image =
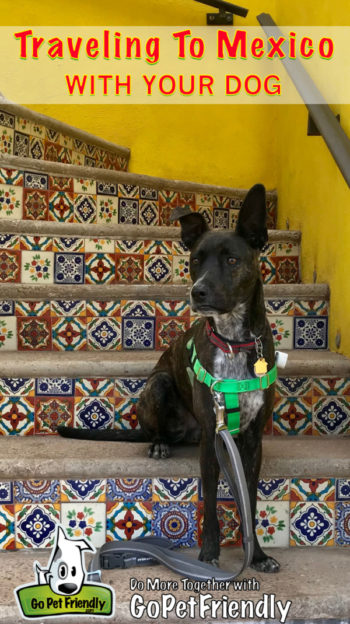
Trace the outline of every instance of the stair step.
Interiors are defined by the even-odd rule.
[[[212,226],[226,229],[232,228],[237,218],[239,208],[247,191],[239,189],[152,177],[132,173],[87,167],[83,167],[16,157],[0,155],[0,168],[16,171],[8,175],[1,173],[1,180],[10,186],[11,198],[17,200],[1,212],[3,217],[12,220],[25,219],[45,221],[73,221],[77,223],[98,223],[103,224],[114,223],[170,226],[170,212],[177,206],[189,206],[204,213]],[[277,199],[276,192],[267,192],[268,227],[275,228]],[[33,208],[30,197],[35,192],[41,203],[38,208],[38,201]],[[23,172],[30,172],[34,175],[23,176]],[[57,177],[66,179],[58,182]]]
[[[108,169],[127,170],[130,154],[130,149],[105,140],[53,118],[34,111],[12,102],[1,96],[0,101],[0,126],[3,132],[7,135],[9,144],[6,153],[0,155],[7,157],[9,154],[42,161],[58,161],[64,163],[70,163],[80,166],[94,166]]]
[[[134,352],[121,352],[105,351],[102,358],[100,352],[94,351],[72,352],[51,352],[37,351],[33,359],[33,352],[18,351],[15,357],[9,357],[8,352],[0,352],[0,377],[26,378],[31,377],[105,378],[122,377],[144,377],[148,376],[160,357],[161,353],[140,351]],[[286,368],[278,373],[284,377],[299,377],[303,376],[324,377],[350,377],[350,360],[341,354],[328,351],[306,350],[286,350],[289,356]]]
[[[105,442],[74,440],[57,436],[6,436],[0,437],[0,480],[43,479],[92,479],[137,477],[142,478],[186,478],[200,476],[199,459],[199,449],[195,446],[172,447],[172,455],[169,459],[156,461],[147,457],[148,443]],[[350,475],[350,438],[322,438],[310,436],[288,437],[265,437],[263,441],[263,461],[260,473],[264,479],[279,478],[335,478]]]
[[[350,611],[350,596],[347,590],[350,580],[350,571],[348,552],[339,549],[319,548],[299,548],[289,549],[276,548],[266,550],[280,562],[281,568],[278,574],[262,574],[248,568],[239,579],[255,579],[259,584],[259,591],[235,591],[232,586],[226,591],[212,591],[205,588],[200,594],[211,594],[214,600],[222,600],[223,595],[228,596],[228,601],[253,601],[254,605],[266,595],[275,595],[275,603],[280,600],[285,607],[287,601],[291,601],[287,622],[293,624],[295,619],[301,624],[326,624],[326,619],[339,624],[347,624]],[[180,576],[162,566],[103,571],[102,581],[114,587],[116,599],[116,608],[113,620],[114,624],[126,624],[136,621],[130,611],[130,603],[133,593],[130,589],[130,578],[136,578],[146,585],[148,579],[159,578],[163,580],[177,581],[178,589],[170,592],[150,590],[138,591],[144,598],[145,605],[151,600],[161,601],[164,594],[173,593],[177,602],[181,600],[187,602],[191,596],[199,597],[193,590],[183,588]],[[12,553],[1,553],[4,575],[0,600],[0,624],[20,624],[24,620],[20,618],[13,591],[17,586],[34,582],[33,563],[37,559],[42,567],[47,567],[50,553],[43,551],[22,551]],[[236,562],[241,553],[235,548],[226,547],[221,550],[220,565],[223,569],[232,570],[232,561]],[[167,619],[159,617],[157,621],[172,622],[179,621],[189,624],[195,620],[188,617],[178,620],[173,612]],[[262,619],[258,617],[248,618],[252,624],[266,624],[273,621]],[[84,624],[89,620],[74,616],[74,622]],[[280,613],[276,607],[274,622],[280,621]],[[107,624],[111,619],[99,617],[100,624]],[[192,549],[191,553],[195,559],[198,555],[198,549]],[[145,616],[140,621],[145,622],[156,621]],[[238,624],[246,623],[245,619],[233,619]],[[72,620],[61,617],[63,624]],[[199,623],[200,617],[196,609],[195,616]],[[224,622],[219,610],[217,617]],[[268,618],[273,614],[269,611]]]

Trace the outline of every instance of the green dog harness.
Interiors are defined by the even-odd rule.
[[[209,387],[212,394],[221,392],[224,396],[224,405],[220,406],[214,399],[219,416],[217,424],[217,431],[226,427],[224,420],[224,413],[226,410],[227,418],[227,429],[231,435],[235,435],[239,433],[240,429],[240,420],[239,397],[240,393],[258,390],[264,390],[274,383],[277,377],[277,368],[276,364],[266,374],[250,379],[239,380],[231,379],[221,379],[213,377],[201,364],[198,358],[193,338],[187,342],[186,348],[190,351],[190,360],[191,368],[186,368],[192,385],[195,378]]]

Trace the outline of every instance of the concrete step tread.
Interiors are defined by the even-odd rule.
[[[0,352],[0,377],[53,377],[62,376],[71,378],[80,377],[136,377],[149,375],[161,355],[161,352],[134,351],[130,352],[122,351],[101,351],[52,352],[38,351],[34,353],[29,351],[20,351],[9,354],[9,352]],[[281,377],[298,376],[336,376],[343,377],[350,376],[350,359],[338,353],[320,350],[291,350],[285,351],[289,356],[286,368],[278,370]]]
[[[16,220],[2,219],[0,222],[0,232],[8,234],[34,235],[47,236],[72,236],[115,239],[122,240],[180,240],[180,227],[168,226],[129,225],[109,223],[111,224],[99,224],[69,223],[56,221],[44,221]],[[287,242],[298,243],[301,239],[301,232],[297,230],[281,230],[269,229],[268,234],[270,243],[277,242]]]
[[[121,146],[101,138],[88,132],[51,117],[32,110],[6,99],[3,95],[0,98],[0,110],[6,111],[21,118],[29,120],[43,126],[51,128],[61,133],[85,142],[122,155],[128,160],[130,156],[130,148]]]
[[[14,156],[0,155],[0,167],[5,167],[29,171],[36,171],[53,175],[59,175],[67,177],[73,177],[98,180],[97,181],[130,185],[143,186],[155,189],[167,189],[182,192],[203,193],[224,195],[228,197],[244,198],[248,190],[216,185],[211,185],[194,182],[162,178],[140,174],[102,169],[92,167],[78,166],[48,161],[25,158]],[[277,192],[274,190],[266,193],[267,200],[277,201]]]
[[[168,299],[188,299],[191,284],[156,284],[143,282],[135,284],[82,284],[74,285],[73,290],[71,284],[29,284],[5,283],[1,284],[1,299],[32,300],[72,299],[77,300],[89,299],[94,300],[138,299],[136,300],[151,299],[161,300]],[[263,286],[265,299],[321,300],[328,300],[330,294],[328,284],[323,283],[317,284],[307,284],[267,284]]]
[[[348,590],[350,579],[349,554],[346,549],[310,548],[285,549],[275,548],[266,550],[281,563],[281,568],[278,574],[262,574],[250,569],[245,570],[240,579],[255,579],[259,584],[259,589],[255,591],[235,591],[232,585],[225,591],[202,590],[202,595],[210,593],[214,599],[219,600],[226,595],[229,601],[252,601],[255,605],[266,595],[275,594],[275,604],[280,600],[284,608],[288,600],[292,602],[288,614],[287,622],[295,618],[304,620],[329,618],[339,623],[349,617],[350,609],[350,594]],[[159,578],[166,581],[177,581],[178,589],[171,591],[150,590],[138,591],[144,598],[145,604],[152,600],[162,601],[162,594],[173,593],[177,601],[183,600],[187,602],[191,596],[199,597],[193,590],[183,588],[181,577],[163,566],[103,571],[101,581],[114,587],[116,599],[116,612],[112,619],[98,617],[100,623],[128,624],[135,621],[150,622],[155,621],[145,616],[138,620],[130,613],[130,603],[133,593],[130,589],[130,579],[135,578],[146,584],[148,579]],[[2,568],[2,586],[0,596],[0,624],[18,624],[22,623],[15,600],[13,591],[18,585],[34,583],[33,562],[37,560],[44,568],[48,565],[49,551],[21,551],[0,553]],[[220,565],[223,569],[230,570],[236,565],[242,553],[236,548],[225,547],[221,550]],[[195,613],[196,620],[186,617],[180,621],[173,612],[167,619],[160,617],[157,621],[171,623],[201,621],[214,622],[209,616],[206,620],[199,618],[198,609]],[[239,624],[248,621],[252,623],[265,623],[261,616],[256,618],[225,620]],[[74,617],[76,624],[87,624],[92,618]],[[59,617],[61,624],[71,624],[72,617]],[[275,622],[282,621],[276,605]],[[190,554],[197,559],[198,549],[193,549]],[[225,621],[219,616],[215,621]]]
[[[91,479],[133,477],[191,477],[200,475],[199,464],[199,450],[197,446],[184,446],[172,448],[172,455],[169,459],[156,461],[147,456],[148,443],[107,442],[74,440],[57,436],[35,435],[37,436],[5,436],[0,438],[0,480],[33,479]],[[350,474],[350,437],[314,437],[310,436],[276,437],[265,436],[263,444],[263,459],[261,474],[264,478],[291,477],[310,478],[333,477],[345,477]]]

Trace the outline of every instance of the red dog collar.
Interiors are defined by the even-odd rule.
[[[212,344],[221,349],[224,353],[231,354],[236,354],[242,351],[248,351],[256,348],[255,341],[247,342],[241,342],[235,343],[222,338],[216,333],[215,333],[208,320],[206,323],[206,332],[208,337]]]

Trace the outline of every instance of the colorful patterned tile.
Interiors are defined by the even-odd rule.
[[[14,482],[14,495],[16,503],[55,503],[60,501],[60,485],[58,480],[22,480]]]
[[[86,501],[99,502],[104,502],[106,499],[106,479],[98,480],[93,480],[68,480],[60,482],[61,496],[61,501],[64,502]]]
[[[86,283],[109,284],[115,281],[115,261],[114,254],[102,253],[88,253],[85,257],[85,277]]]
[[[3,126],[5,125],[0,125],[0,151],[2,154],[11,155],[13,154],[13,146],[14,130],[9,127]]]
[[[20,396],[34,396],[34,379],[26,378],[0,378],[0,394],[6,396],[11,396],[15,395]]]
[[[146,384],[147,380],[146,378],[115,378],[115,393],[116,397],[126,398],[130,396],[139,397]]]
[[[144,256],[131,254],[126,255],[117,253],[116,255],[116,259],[115,278],[117,283],[127,283],[142,282],[144,273]]]
[[[60,133],[58,141],[61,146],[69,149],[73,149],[73,138],[67,135],[61,134]]]
[[[276,270],[276,283],[297,283],[300,281],[299,276],[299,256],[293,257],[292,256],[280,257],[276,256],[273,260],[274,265]]]
[[[15,518],[14,505],[8,504],[0,504],[0,550],[14,550],[16,546],[15,541]]]
[[[335,537],[337,546],[350,546],[350,503],[337,503],[335,511]]]
[[[54,378],[48,378],[43,377],[35,379],[35,393],[37,397],[43,396],[56,397],[74,397],[75,380],[66,377]]]
[[[14,186],[7,184],[0,184],[0,219],[22,219],[22,203],[23,189],[19,186]]]
[[[299,254],[299,243],[291,242],[284,243],[286,242],[277,242],[276,245],[276,255],[285,257],[286,256],[298,256]]]
[[[289,479],[281,478],[276,479],[260,479],[258,485],[257,500],[264,501],[268,500],[273,501],[285,501],[289,500],[290,490],[290,484]]]
[[[29,134],[31,133],[32,123],[29,119],[25,119],[20,117],[16,115],[15,120],[15,129],[19,131],[24,133]]]
[[[235,230],[237,225],[239,213],[239,210],[230,209],[229,212],[229,229],[234,230]]]
[[[61,147],[58,143],[50,142],[52,141],[45,140],[44,143],[44,159],[48,161],[54,162],[58,162],[59,160],[59,154]]]
[[[152,531],[154,535],[167,538],[174,542],[176,546],[191,547],[196,545],[198,529],[197,510],[196,505],[192,503],[182,503],[171,502],[167,503],[153,503]]]
[[[34,399],[30,397],[14,396],[7,396],[3,397],[0,397],[0,435],[33,435],[34,431]]]
[[[166,300],[162,301],[156,302],[156,317],[183,317],[190,318],[190,306],[187,301],[179,300]]]
[[[58,321],[52,320],[52,346],[53,350],[64,351],[74,351],[87,349],[87,340],[86,319],[79,317],[63,317],[56,320]]]
[[[195,193],[185,192],[180,192],[179,195],[179,206],[182,207],[190,208],[191,210],[195,210],[196,204],[196,197]]]
[[[144,253],[144,240],[128,240],[116,239],[115,242],[115,250],[117,254],[135,254],[139,255]]]
[[[0,319],[0,351],[17,351],[17,321],[16,317],[7,316]]]
[[[191,279],[189,269],[189,257],[187,254],[186,256],[174,255],[172,265],[172,280],[174,284],[186,284],[190,283]]]
[[[52,251],[52,238],[50,237],[24,235],[20,237],[20,247],[22,250],[37,251]]]
[[[277,390],[281,395],[288,396],[296,396],[308,394],[310,392],[312,385],[312,378],[308,377],[279,377],[277,381]]]
[[[29,220],[47,220],[48,214],[48,192],[45,190],[39,190],[35,188],[24,189],[23,194],[23,218]]]
[[[94,502],[80,503],[75,502],[73,503],[61,503],[61,523],[66,529],[67,534],[69,538],[78,539],[87,539],[95,548],[99,548],[105,543],[106,537],[106,508],[104,503]]]
[[[122,318],[122,348],[128,350],[135,350],[139,349],[146,350],[150,350],[154,349],[155,343],[155,319],[151,318]]]
[[[167,348],[177,337],[181,332],[185,332],[188,328],[189,330],[190,323],[189,319],[181,317],[180,318],[172,317],[161,317],[156,319],[156,349],[163,350]]]
[[[121,345],[121,330],[120,323],[117,319],[111,318],[98,318],[88,319],[87,330],[87,334],[88,348],[95,350],[115,350]]]
[[[350,479],[346,478],[342,478],[340,479],[336,479],[336,500],[339,501],[350,501]]]
[[[269,321],[272,332],[274,343],[275,348],[286,349],[293,349],[293,318],[288,316],[268,316],[268,321]]]
[[[55,267],[54,270],[54,283],[73,284],[80,284],[84,283],[84,254],[78,253],[55,253],[54,262]]]
[[[28,172],[24,172],[24,187],[30,189],[34,189],[44,191],[48,189],[48,176],[42,173]]]
[[[46,127],[45,130],[45,137],[51,142],[59,143],[59,141],[60,133],[56,130],[55,129]]]
[[[101,378],[98,379],[86,378],[75,379],[75,394],[77,397],[82,396],[102,396],[109,397],[113,398],[114,394],[114,380]]]
[[[195,198],[195,202],[197,206],[203,205],[204,206],[212,208],[213,204],[213,197],[211,194],[203,192],[200,193],[196,193]]]
[[[51,333],[50,320],[42,317],[17,317],[17,328],[18,350],[51,350]]]
[[[31,283],[44,283],[48,284],[53,283],[53,264],[54,256],[53,252],[44,252],[22,251],[22,283],[30,284]]]
[[[74,406],[72,398],[65,398],[59,397],[35,398],[35,434],[51,434],[56,433],[58,426],[63,424],[68,425],[73,425],[73,414]]]
[[[131,198],[135,198],[135,199],[139,198],[139,187],[134,185],[120,184],[118,186],[118,196],[120,197]]]
[[[50,221],[67,222],[73,222],[74,218],[74,193],[61,190],[59,191],[54,191],[49,194],[49,211],[48,215]]]
[[[28,158],[29,152],[29,138],[28,134],[23,133],[16,131],[14,132],[13,147],[13,152],[14,156],[16,156],[24,158]]]
[[[56,525],[60,520],[60,505],[47,503],[45,504],[15,504],[16,528],[16,548],[52,548],[54,541]]]
[[[107,514],[106,531],[107,541],[136,539],[142,537],[150,536],[152,532],[152,504],[147,501],[129,501],[117,502],[107,501]]]
[[[86,301],[86,315],[90,317],[91,316],[108,317],[120,317],[121,313],[119,301]]]
[[[202,214],[205,220],[210,228],[211,230],[213,227],[213,213],[211,208],[209,207],[199,205],[198,207],[197,205],[197,211],[201,214]]]
[[[117,196],[118,194],[118,185],[114,183],[97,181],[97,194],[102,195],[108,195]]]
[[[103,253],[114,254],[115,250],[115,241],[111,239],[103,238],[105,239],[97,238],[86,238],[85,241],[85,252],[96,253]]]
[[[74,178],[74,192],[77,194],[88,194],[95,195],[96,193],[96,181],[92,179],[81,179],[83,178],[78,179]]]
[[[259,542],[262,547],[288,547],[289,541],[289,502],[271,501],[258,501],[257,506],[255,523],[256,525],[256,532]]]
[[[0,122],[1,126],[13,129],[15,128],[15,116],[7,112],[3,111],[0,110]]]
[[[303,502],[291,502],[290,519],[290,546],[334,546],[334,503],[327,503],[319,502],[315,503]]]
[[[335,479],[331,478],[327,479],[291,479],[291,494],[290,499],[293,501],[320,501],[329,502],[335,500]]]
[[[159,208],[157,202],[149,200],[140,201],[139,210],[139,220],[140,224],[151,226],[158,225],[159,223]]]
[[[121,300],[121,313],[122,317],[143,318],[154,317],[156,313],[155,302],[150,300],[131,300]]]
[[[152,497],[152,479],[132,478],[125,478],[123,479],[107,479],[107,500],[112,501],[149,501]]]
[[[139,223],[139,204],[137,199],[132,199],[121,197],[119,197],[118,204],[118,223],[125,224],[131,224],[135,225]]]
[[[73,193],[74,189],[73,188],[73,178],[69,177],[55,176],[49,176],[48,187],[50,191]]]
[[[294,349],[327,349],[328,345],[328,317],[294,317]]]
[[[72,237],[60,237],[53,239],[53,251],[58,252],[56,251],[73,252],[85,252],[85,240],[80,238]]]
[[[326,395],[333,396],[339,395],[344,396],[350,396],[350,378],[345,378],[334,377],[330,378],[313,378],[313,396],[315,397],[328,396]]]
[[[294,305],[294,300],[274,300],[265,300],[266,313],[272,315],[276,314],[281,315],[293,315]]]
[[[261,256],[260,263],[260,269],[263,281],[265,284],[269,283],[271,284],[276,282],[276,270],[272,260],[267,256]]]
[[[13,504],[14,500],[13,493],[13,483],[9,481],[0,481],[0,504]]]
[[[32,122],[31,127],[31,133],[35,136],[43,138],[45,138],[46,134],[46,130],[45,126],[42,125],[35,122]]]
[[[153,487],[152,500],[155,501],[162,502],[167,501],[197,502],[198,498],[198,479],[194,478],[183,478],[171,479],[157,478],[153,480]]]
[[[96,398],[86,398],[76,399],[75,406],[75,411],[74,426],[79,426],[90,429],[104,429],[113,427],[114,423],[114,406],[112,400],[102,397]]]
[[[228,229],[229,227],[229,209],[219,208],[214,208],[213,211],[213,228],[216,229]]]
[[[92,223],[96,222],[97,207],[96,204],[96,196],[87,194],[75,194],[74,203],[74,214],[75,218],[74,220],[80,223]]]
[[[44,158],[45,152],[44,141],[41,139],[37,137],[30,136],[29,149],[29,157],[36,160],[43,160]]]
[[[329,312],[329,305],[328,301],[316,301],[296,301],[294,307],[294,316],[328,316]]]
[[[137,414],[137,410],[138,398],[131,397],[133,398],[128,397],[124,399],[115,398],[115,420],[114,425],[115,429],[121,429],[125,430],[130,429],[137,429],[140,427],[138,421]]]
[[[339,397],[322,397],[313,405],[313,432],[317,434],[327,435],[350,434],[350,407],[347,398]]]
[[[14,316],[15,312],[14,307],[15,309],[15,302],[13,301],[1,300],[0,303],[0,316]]]
[[[223,502],[221,501],[217,503],[217,514],[219,522],[220,532],[220,546],[237,546],[241,545],[240,519],[236,505],[234,502]],[[198,503],[198,530],[199,534],[198,541],[200,547],[202,544],[202,537],[204,514],[204,507],[203,503]]]
[[[83,301],[79,301],[73,300],[74,301],[66,300],[58,300],[56,301],[51,301],[51,315],[60,317],[61,316],[77,316],[84,317],[86,313],[86,302],[82,300]]]
[[[115,224],[119,222],[118,217],[119,217],[118,208],[118,198],[109,195],[100,196],[102,195],[97,195],[97,217],[96,222],[99,223],[115,223]]]
[[[182,256],[185,255],[189,255],[189,251],[185,244],[180,240],[173,240],[172,245],[172,251],[173,255],[178,255]]]
[[[293,435],[302,434],[310,435],[312,432],[312,404],[311,397],[307,395],[303,396],[297,397],[292,397],[277,399],[275,403],[273,417],[273,431],[274,435]]]
[[[20,249],[20,236],[8,234],[1,234],[0,237],[0,248],[3,249]]]
[[[159,191],[159,225],[170,225],[170,216],[173,209],[178,206],[179,199],[179,195],[177,192],[163,189]]]
[[[157,255],[164,256],[162,255],[171,256],[172,254],[172,241],[166,240],[150,240],[146,239],[144,242],[144,254],[151,255]]]

